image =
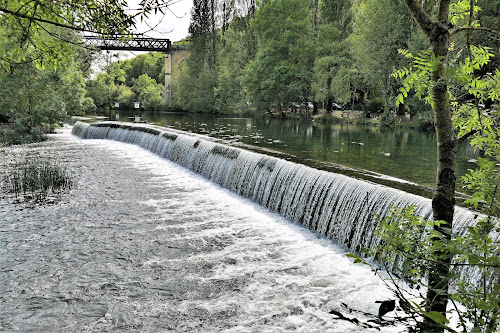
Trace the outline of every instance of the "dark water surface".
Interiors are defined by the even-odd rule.
[[[329,312],[333,309],[353,317],[340,303],[365,312],[378,313],[375,301],[392,298],[381,282],[367,268],[351,264],[343,250],[251,202],[235,195],[172,163],[131,145],[103,140],[78,140],[65,129],[63,133],[52,136],[50,141],[40,144],[0,148],[0,171],[29,154],[58,159],[71,170],[75,181],[73,188],[51,204],[16,204],[0,192],[0,331],[43,332],[354,332],[378,332],[333,318]],[[385,328],[383,332],[398,332],[401,328]],[[357,314],[357,318],[366,322],[367,318]]]
[[[304,159],[312,159],[359,169],[364,169],[426,186],[433,186],[435,182],[437,149],[434,134],[411,129],[388,129],[365,125],[345,124],[326,124],[267,118],[233,118],[201,114],[192,114],[112,111],[104,114],[112,120],[131,121],[140,120],[178,129],[211,136],[233,142],[238,142],[268,148]],[[468,160],[476,158],[473,150],[466,142],[459,146],[457,161],[458,178],[476,165]]]

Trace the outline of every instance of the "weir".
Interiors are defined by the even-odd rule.
[[[391,204],[399,207],[416,206],[416,213],[428,219],[432,216],[431,200],[395,189],[333,173],[319,170],[274,157],[248,151],[213,141],[203,136],[155,126],[107,122],[90,124],[78,121],[73,128],[72,134],[85,139],[109,139],[137,145],[174,162],[242,196],[246,197],[315,232],[328,238],[352,252],[359,253],[362,248],[371,248],[380,241],[374,234],[378,224],[376,217],[384,218],[389,212]],[[454,232],[462,235],[469,226],[475,223],[476,214],[458,206],[455,211]]]

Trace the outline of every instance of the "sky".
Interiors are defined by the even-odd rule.
[[[146,32],[147,37],[161,38],[165,38],[169,39],[173,42],[181,40],[186,37],[187,37],[190,20],[190,12],[193,2],[192,0],[165,0],[171,3],[166,11],[165,17],[160,14],[156,15],[152,15],[142,23],[139,20],[137,27],[136,32],[141,33]],[[129,8],[138,8],[138,4],[141,0],[128,0]],[[153,27],[154,27],[154,31],[149,31]]]

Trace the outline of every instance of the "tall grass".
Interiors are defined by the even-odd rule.
[[[0,178],[0,187],[3,192],[8,194],[13,197],[18,201],[42,201],[50,196],[61,192],[66,189],[70,189],[72,185],[71,176],[69,170],[55,161],[47,158],[35,157],[27,157],[22,162],[9,166]]]

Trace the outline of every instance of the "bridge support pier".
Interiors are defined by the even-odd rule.
[[[164,100],[167,105],[171,103],[172,91],[172,86],[171,88],[172,82],[172,68],[173,54],[169,53],[165,53],[165,89]]]

